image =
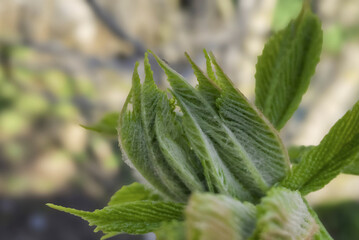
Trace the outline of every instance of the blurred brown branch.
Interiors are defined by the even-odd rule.
[[[116,22],[114,19],[109,16],[109,14],[104,11],[98,4],[95,0],[87,0],[87,2],[92,11],[103,24],[105,26],[111,31],[114,35],[122,40],[125,40],[131,43],[134,47],[134,55],[137,56],[142,56],[146,50],[146,49],[141,42],[128,35]]]

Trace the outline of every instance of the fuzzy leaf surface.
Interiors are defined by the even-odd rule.
[[[203,182],[203,169],[199,160],[196,156],[190,149],[183,132],[181,122],[178,116],[174,113],[169,101],[165,95],[159,102],[155,122],[156,136],[160,147],[168,163],[184,184],[192,191],[204,191],[206,188]]]
[[[322,45],[322,33],[320,20],[311,12],[309,5],[306,0],[301,12],[297,18],[289,23],[287,27],[272,36],[266,44],[256,66],[256,85],[255,89],[257,106],[277,129],[281,129],[299,106],[302,96],[307,90],[310,80],[315,71],[316,66],[319,61]]]
[[[248,158],[251,162],[246,164],[247,169],[254,173],[257,171],[259,176],[261,177],[267,186],[271,186],[283,179],[286,174],[289,170],[289,158],[285,148],[277,132],[270,123],[255,106],[250,103],[246,98],[238,89],[234,87],[233,83],[223,71],[217,62],[213,54],[211,54],[211,59],[216,70],[218,84],[222,90],[220,96],[216,101],[219,113],[225,124],[234,135],[236,139],[240,144],[246,156],[243,160]],[[235,166],[231,159],[237,160],[237,156],[229,156],[226,162],[231,166]],[[246,185],[250,185],[250,177],[240,179]],[[236,174],[241,174],[239,170]]]
[[[226,240],[246,240],[253,232],[256,222],[256,207],[250,203],[244,203],[229,197],[222,195],[215,195],[208,193],[200,194],[196,193],[191,196],[188,206],[186,208],[186,213],[187,240],[219,240],[217,239]]]
[[[282,185],[293,190],[300,190],[303,195],[319,189],[328,183],[342,171],[346,166],[350,164],[359,157],[359,101],[330,129],[328,134],[322,140],[319,145],[312,148],[304,154],[300,163],[294,166],[292,171],[285,179],[282,183]]]
[[[223,73],[217,63],[214,64],[217,72],[216,82],[224,84],[219,86],[209,79],[205,75],[193,61],[187,55],[197,77],[199,84],[197,89],[193,88],[184,78],[172,69],[163,61],[157,57],[157,61],[167,74],[172,90],[172,94],[176,99],[183,113],[184,128],[192,147],[201,161],[203,166],[208,187],[212,191],[231,195],[243,200],[249,200],[248,191],[255,198],[262,196],[269,187],[283,178],[289,167],[288,158],[275,130],[248,102],[232,85],[228,85],[230,81]],[[257,132],[259,137],[251,135],[242,136],[249,132],[235,127],[244,126]],[[224,105],[232,103],[237,100],[242,101],[232,111]],[[235,100],[225,97],[232,93]],[[223,117],[221,113],[229,113]],[[211,61],[208,55],[206,61]],[[222,98],[223,104],[218,103]],[[217,112],[221,107],[223,111]],[[256,148],[257,155],[253,149]],[[268,169],[273,170],[271,174]]]
[[[194,88],[179,74],[171,68],[161,59],[154,55],[158,63],[164,70],[172,88],[172,94],[176,99],[183,113],[183,126],[189,141],[194,151],[202,163],[204,174],[209,190],[213,192],[218,192],[247,200],[253,198],[250,194],[233,175],[218,154],[217,149],[221,146],[230,145],[234,138],[233,134],[229,135],[229,131],[221,121],[217,113],[199,92]]]
[[[131,91],[125,103],[120,116],[119,139],[120,145],[124,154],[124,158],[129,165],[135,167],[145,179],[163,194],[178,201],[185,201],[187,189],[185,187],[171,170],[160,150],[158,143],[154,139],[154,126],[155,116],[151,113],[156,111],[156,102],[161,94],[157,88],[157,91],[148,79],[143,91],[137,69],[139,64],[137,63],[134,71]],[[142,102],[143,98],[146,98],[146,103]],[[142,96],[143,93],[147,96]]]
[[[299,192],[279,187],[280,188],[273,188],[269,191],[267,196],[263,198],[261,202],[257,207],[257,223],[255,233],[251,239],[256,240],[267,239],[292,240],[313,239],[315,235],[319,232],[319,227],[314,218],[309,211]]]
[[[111,113],[107,113],[99,122],[94,125],[89,126],[81,125],[79,125],[86,129],[104,134],[115,137],[117,136],[117,128],[118,124],[119,114],[118,112],[115,112]]]
[[[178,203],[153,201],[146,200],[142,201],[129,202],[105,207],[105,208],[91,212],[84,211],[48,204],[48,206],[57,210],[69,213],[79,217],[89,222],[90,226],[96,225],[95,232],[100,231],[108,235],[106,238],[119,233],[142,234],[151,232],[159,228],[163,222],[175,220],[183,220],[183,205]]]

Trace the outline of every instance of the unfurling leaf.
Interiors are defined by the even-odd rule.
[[[166,93],[158,89],[154,81],[146,53],[145,60],[145,69],[146,77],[142,86],[137,71],[137,64],[133,77],[133,84],[131,92],[123,108],[120,118],[120,124],[119,133],[120,144],[129,161],[148,181],[151,184],[164,194],[177,201],[184,202],[191,191],[203,191],[205,188],[202,183],[201,176],[201,166],[198,159],[196,158],[184,139],[184,135],[180,126],[181,122],[175,114],[170,102],[167,97]]]
[[[309,211],[299,192],[290,190],[283,188],[275,188],[277,187],[271,189],[266,197],[262,198],[261,202],[257,207],[257,223],[255,233],[251,239],[256,240],[269,239],[292,240],[315,239],[314,236],[319,233],[319,226],[314,218]]]
[[[151,232],[159,228],[163,222],[175,220],[183,220],[183,205],[178,203],[156,201],[144,200],[145,201],[125,202],[125,203],[108,206],[100,210],[96,210],[93,212],[89,212],[48,204],[48,206],[57,210],[66,212],[79,217],[89,222],[90,225],[96,225],[95,231],[101,231],[107,235],[106,238],[120,233],[141,234]]]
[[[119,115],[119,113],[115,112],[113,113],[107,113],[97,124],[89,126],[81,125],[83,128],[97,132],[111,136],[116,137],[117,137],[117,130]]]
[[[235,89],[229,79],[223,72],[213,57],[206,56],[208,69],[212,69],[212,60],[217,73],[214,81],[208,78],[187,55],[199,83],[197,89],[193,88],[182,76],[169,67],[166,63],[155,55],[156,59],[167,75],[171,86],[171,91],[183,114],[183,126],[190,144],[196,154],[202,163],[205,178],[210,191],[229,195],[244,200],[249,200],[263,196],[270,187],[281,180],[289,169],[288,157],[276,131],[264,117],[247,100],[239,91]],[[209,70],[209,74],[213,77],[214,73]]]
[[[300,163],[294,166],[292,171],[285,179],[282,183],[282,185],[293,190],[299,190],[304,194],[306,194],[319,189],[328,183],[335,177],[349,164],[359,157],[359,102],[357,102],[352,109],[345,114],[331,129],[327,135],[323,139],[319,145],[314,147],[304,154]]]
[[[277,129],[281,129],[299,106],[302,96],[307,90],[310,80],[315,71],[316,66],[319,60],[322,44],[322,35],[321,24],[319,20],[311,11],[308,3],[305,1],[302,10],[298,17],[294,20],[285,28],[272,36],[265,46],[262,54],[258,59],[255,76],[256,80],[256,104],[258,107]]]
[[[207,193],[201,194],[196,193],[192,195],[186,209],[186,220],[187,240],[245,240],[249,238],[253,232],[256,222],[256,207],[250,203],[244,203],[229,197],[222,195],[215,195]]]

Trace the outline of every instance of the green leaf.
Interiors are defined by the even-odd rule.
[[[249,193],[234,176],[217,153],[218,148],[230,145],[233,146],[234,134],[230,134],[228,128],[222,123],[218,115],[208,102],[203,98],[199,92],[195,89],[180,75],[168,66],[165,62],[154,55],[158,63],[164,70],[167,75],[172,88],[172,94],[176,99],[183,113],[183,126],[191,146],[202,163],[204,173],[209,190],[213,192],[219,192],[224,194],[228,194],[241,199],[253,199]]]
[[[302,96],[307,90],[310,80],[315,71],[316,66],[319,60],[322,44],[322,33],[320,20],[311,12],[308,2],[305,0],[302,10],[298,17],[289,24],[286,28],[273,35],[266,44],[256,66],[256,86],[255,90],[256,96],[256,104],[258,107],[277,129],[281,129],[299,106]]]
[[[133,80],[131,92],[128,97],[121,113],[120,118],[119,138],[121,147],[126,155],[129,164],[134,166],[144,177],[151,184],[164,194],[177,201],[186,201],[188,195],[190,191],[181,180],[170,165],[161,150],[160,144],[156,137],[155,123],[159,100],[167,99],[166,94],[158,89],[154,81],[146,53],[145,58],[145,69],[146,77],[143,85],[141,85],[139,76],[137,71],[138,63],[136,65],[133,76]]]
[[[252,233],[255,227],[256,221],[256,210],[255,206],[249,203],[244,203],[229,197],[222,195],[215,195],[207,193],[201,194],[196,193],[191,196],[188,206],[186,208],[186,214],[187,240],[230,240],[234,239],[239,240],[246,240]]]
[[[292,191],[279,187],[277,188],[273,188],[269,191],[267,196],[262,199],[260,204],[257,207],[257,225],[255,233],[251,239],[255,240],[268,239],[289,240],[316,239],[314,237],[319,231],[319,227],[314,218],[309,211],[306,204],[298,191]]]
[[[200,68],[196,65],[187,53],[185,53],[185,54],[193,69],[198,82],[199,83],[197,87],[198,91],[203,97],[211,106],[213,109],[217,109],[216,105],[216,101],[219,96],[220,96],[221,92],[218,86],[211,79],[207,78]],[[207,69],[211,69],[207,73],[212,76],[213,79],[217,79],[216,78],[213,71],[212,70],[212,65],[208,66],[208,63],[211,64],[210,60],[206,54],[207,62]],[[204,53],[207,54],[207,52]]]
[[[217,78],[213,70],[212,66],[212,62],[210,57],[206,50],[205,49],[203,50],[206,60],[206,66],[207,74],[210,79],[215,82],[217,82]]]
[[[272,126],[259,110],[247,100],[245,96],[237,89],[223,71],[217,62],[213,54],[211,52],[211,58],[216,70],[218,83],[222,90],[220,98],[217,99],[217,105],[221,117],[226,125],[236,138],[250,162],[246,164],[246,171],[252,171],[253,175],[257,171],[258,177],[262,178],[266,186],[271,186],[283,179],[289,170],[289,158],[277,131]],[[250,176],[240,179],[246,186],[251,184]],[[228,161],[230,166],[236,166],[235,162],[231,162],[231,159],[236,160],[237,156],[229,156]],[[240,172],[235,174],[242,174]]]
[[[316,146],[290,146],[288,150],[291,162],[295,164],[298,164],[301,160],[305,154],[307,152]],[[352,160],[351,164],[350,164],[343,168],[341,172],[346,174],[359,175],[359,156],[357,157],[353,156],[353,160]],[[345,159],[343,158],[338,161],[348,161],[348,159]]]
[[[282,185],[293,190],[300,190],[303,195],[319,189],[328,183],[342,171],[349,164],[359,157],[359,102],[357,102],[352,109],[345,114],[331,129],[327,135],[323,139],[319,145],[314,147],[306,153],[304,155],[300,163],[294,166],[292,172],[285,179],[282,183]]]
[[[301,160],[305,153],[312,149],[315,146],[291,146],[288,148],[288,152],[290,159],[291,163],[294,164],[298,164]]]
[[[152,190],[146,187],[142,184],[136,182],[129,185],[125,186],[124,186],[114,194],[108,204],[109,206],[129,202],[131,202],[143,200],[149,200],[156,201],[161,200],[161,196],[156,193]]]
[[[161,227],[157,230],[155,232],[156,236],[156,240],[186,240],[186,236],[185,235],[186,231],[184,222],[180,221],[170,221],[172,222],[167,222],[163,223]]]
[[[159,228],[163,222],[174,220],[183,220],[183,205],[178,203],[153,201],[146,200],[142,201],[128,202],[125,203],[108,206],[100,210],[96,210],[92,212],[83,211],[50,204],[46,204],[50,207],[60,211],[66,212],[79,217],[89,222],[90,226],[96,225],[95,232],[100,231],[108,235],[104,237],[110,237],[120,233],[141,234],[151,232]]]
[[[120,139],[121,145],[131,162],[149,182],[161,191],[177,201],[185,201],[190,191],[204,191],[205,187],[203,184],[201,164],[189,147],[184,135],[181,125],[181,119],[174,112],[174,106],[168,99],[166,93],[158,89],[153,79],[152,71],[146,53],[144,64],[146,77],[142,86],[136,69],[135,68],[133,87],[128,101],[125,105],[121,114],[120,125]],[[132,103],[132,110],[128,108],[128,103]]]
[[[174,113],[166,96],[165,96],[159,101],[155,124],[156,136],[162,151],[167,161],[174,171],[185,185],[192,191],[203,191],[207,188],[203,184],[203,169],[199,160],[190,148],[185,138],[184,133],[180,124],[180,118]]]
[[[220,83],[221,90],[213,81],[209,80],[193,61],[187,55],[197,77],[199,84],[197,90],[188,84],[184,78],[172,69],[163,61],[155,56],[158,62],[167,74],[172,90],[172,94],[176,99],[183,113],[183,126],[192,147],[202,162],[209,191],[229,194],[242,200],[250,200],[248,190],[254,198],[262,196],[269,187],[282,179],[289,168],[289,162],[284,148],[275,130],[245,98],[242,94],[235,89],[218,65],[212,55],[217,74],[216,82]],[[211,61],[208,55],[206,61]],[[231,110],[227,105],[232,106]],[[250,134],[250,130],[255,131]],[[274,170],[271,172],[267,169]]]
[[[101,133],[107,135],[116,137],[117,135],[117,130],[119,115],[119,113],[115,112],[111,113],[107,113],[97,124],[89,126],[81,125],[80,126],[86,129]]]

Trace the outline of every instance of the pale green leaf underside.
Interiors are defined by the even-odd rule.
[[[249,193],[234,177],[218,154],[216,147],[216,145],[220,137],[224,139],[228,134],[223,123],[221,122],[219,117],[210,105],[200,94],[196,89],[189,85],[189,83],[180,75],[172,69],[163,61],[156,56],[157,61],[164,70],[172,87],[172,95],[176,98],[183,113],[183,126],[189,141],[196,154],[202,163],[207,184],[210,191],[213,191],[231,195],[243,199],[249,199],[251,198]]]
[[[156,201],[161,200],[161,196],[154,192],[154,191],[139,183],[136,182],[129,185],[125,186],[124,186],[114,194],[108,204],[108,206],[130,202],[144,200],[149,200]]]
[[[284,29],[273,35],[269,40],[265,46],[262,54],[258,59],[255,76],[256,80],[256,86],[255,90],[256,96],[256,104],[258,107],[277,129],[281,129],[289,119],[297,108],[301,100],[302,96],[307,90],[310,80],[315,71],[316,66],[319,60],[322,44],[322,35],[321,24],[319,20],[310,10],[309,6],[305,4],[298,18],[294,20]]]
[[[237,140],[252,163],[245,166],[250,170],[253,165],[253,173],[257,171],[267,186],[272,186],[284,177],[289,168],[289,161],[286,150],[282,143],[280,138],[277,132],[259,110],[247,100],[245,96],[237,89],[236,89],[231,81],[223,71],[211,53],[211,58],[217,73],[217,80],[218,84],[222,90],[221,95],[216,101],[219,113],[224,123],[235,136]],[[232,166],[236,166],[230,159],[236,159],[236,156],[229,156],[228,163]],[[241,179],[246,185],[250,185],[249,181],[251,181],[250,177]]]
[[[192,191],[205,191],[206,189],[202,182],[203,171],[200,162],[194,153],[190,149],[184,137],[184,133],[182,129],[181,120],[174,112],[166,96],[163,97],[158,104],[157,113],[155,122],[156,136],[163,154],[169,164],[179,177],[184,184]]]
[[[349,164],[359,157],[359,102],[357,102],[352,109],[345,114],[331,129],[327,135],[323,139],[319,145],[312,148],[303,155],[300,163],[294,166],[292,171],[285,179],[282,183],[283,186],[295,190],[299,190],[304,194],[306,194],[319,189],[328,183],[342,171]]]
[[[319,233],[319,226],[316,222],[316,220],[309,211],[299,192],[295,191],[291,191],[287,189],[278,187],[280,188],[273,188],[269,191],[267,196],[262,199],[260,204],[257,207],[257,225],[254,236],[250,239],[255,240],[272,239],[281,240],[294,240],[313,239],[314,236]]]
[[[192,195],[186,209],[186,213],[187,240],[245,240],[250,237],[255,227],[256,217],[256,210],[255,206],[249,203],[244,203],[229,197],[222,195],[215,195],[208,193],[200,194],[196,193]]]
[[[137,71],[138,64],[137,63],[133,76],[133,86],[120,115],[119,134],[119,141],[125,161],[130,165],[134,166],[141,174],[145,179],[164,195],[170,195],[170,197],[175,198],[171,193],[166,185],[163,183],[158,175],[157,170],[150,156],[150,151],[145,140],[146,137],[143,124],[141,120],[141,100],[139,96],[141,95],[141,87],[139,77]]]
[[[140,234],[151,232],[159,228],[163,222],[174,220],[183,220],[183,205],[178,203],[164,202],[152,201],[147,200],[141,201],[129,202],[105,207],[105,208],[91,212],[84,211],[48,204],[48,206],[57,210],[66,212],[79,217],[89,222],[91,226],[96,225],[95,231],[101,231],[106,234],[110,234],[107,237],[121,233]]]
[[[240,92],[236,90],[215,61],[214,56],[211,57],[217,73],[215,83],[206,76],[187,55],[192,66],[199,83],[197,89],[193,88],[184,78],[172,69],[163,61],[155,56],[158,62],[167,75],[171,86],[171,91],[183,113],[183,126],[192,147],[202,163],[209,190],[231,195],[240,199],[249,199],[248,192],[254,197],[262,196],[269,187],[283,178],[289,167],[288,158],[275,130],[247,100]],[[211,63],[210,57],[206,54],[207,62]],[[211,69],[208,74],[213,75]]]
[[[165,92],[159,90],[154,82],[151,69],[146,54],[145,59],[145,70],[146,78],[142,85],[138,75],[136,66],[133,77],[133,84],[131,92],[121,113],[119,133],[120,144],[129,161],[148,181],[151,184],[164,194],[177,201],[186,201],[188,194],[192,191],[201,191],[205,190],[201,179],[201,167],[198,159],[194,156],[186,142],[180,125],[180,121],[176,116]]]
[[[117,135],[117,130],[119,115],[119,113],[115,112],[113,113],[107,113],[99,122],[94,125],[89,126],[81,125],[83,128],[97,132],[111,136],[116,137]]]

